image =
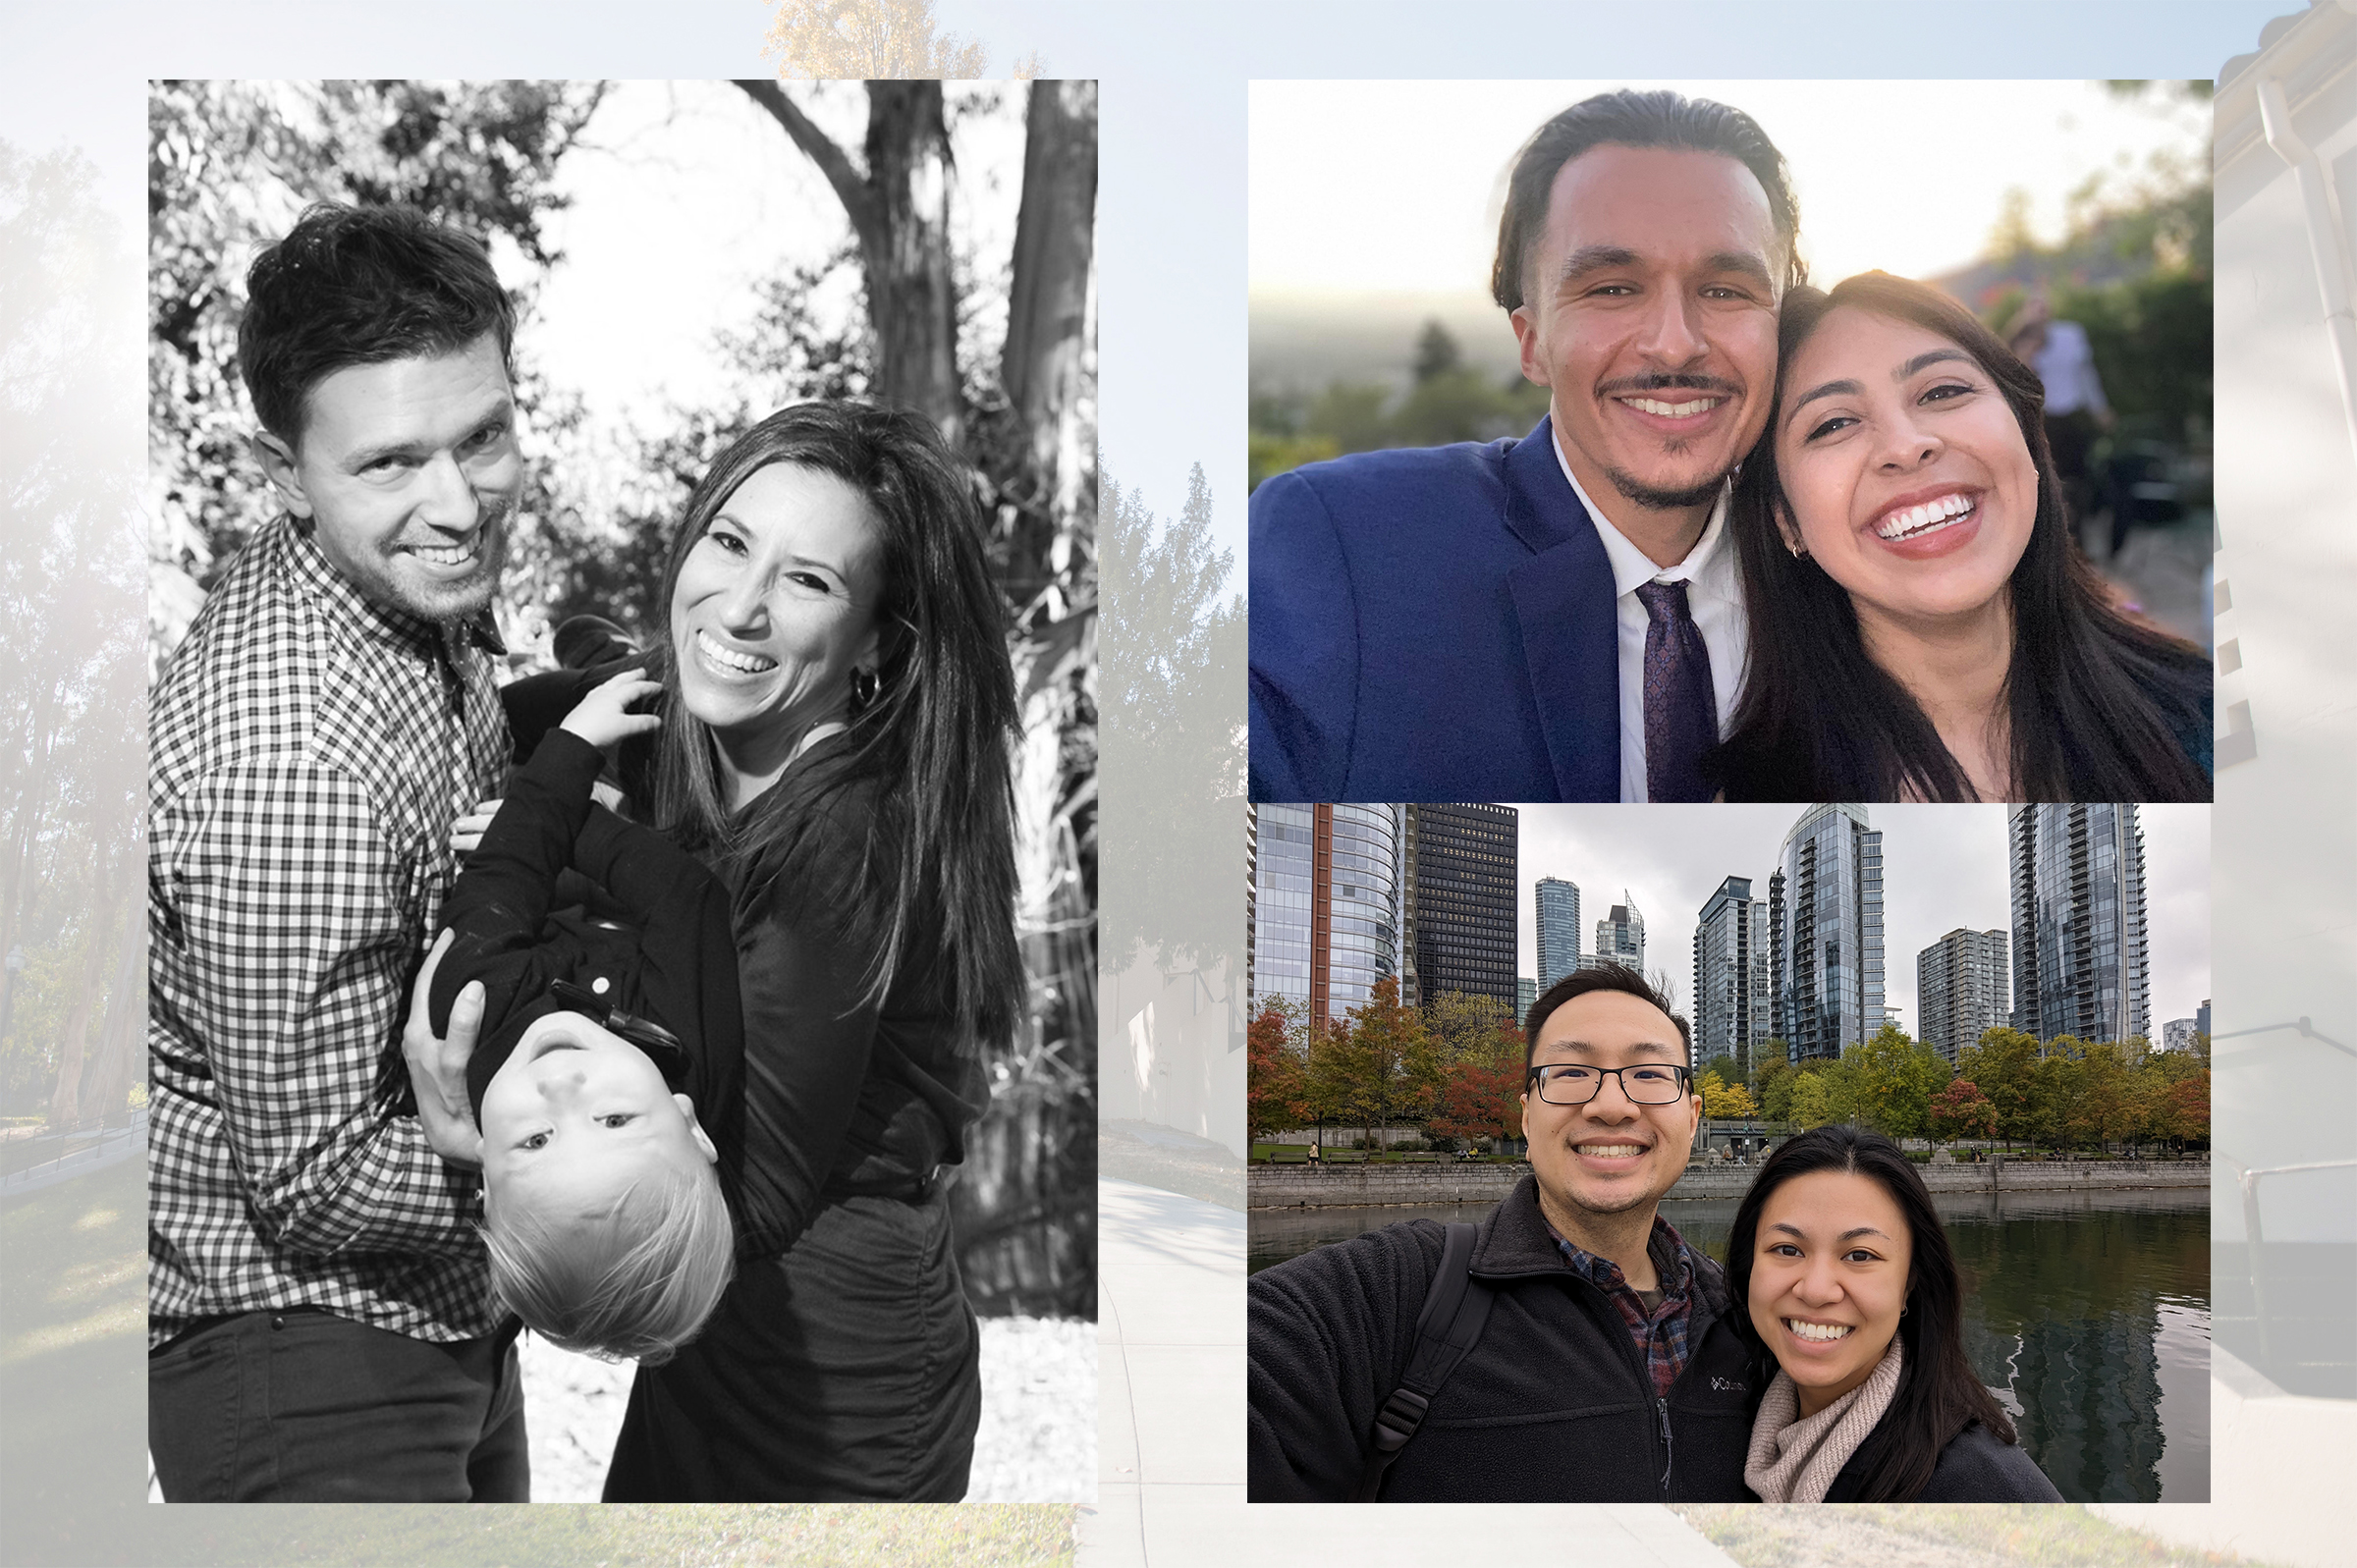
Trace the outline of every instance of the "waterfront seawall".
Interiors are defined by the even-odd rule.
[[[1249,1208],[1304,1208],[1484,1203],[1503,1199],[1529,1166],[1526,1162],[1472,1164],[1252,1165],[1246,1178]],[[2054,1162],[2008,1161],[1921,1166],[1927,1186],[1933,1193],[2060,1191],[2209,1187],[2210,1167],[2202,1161],[2122,1161]],[[1748,1189],[1758,1167],[1745,1165],[1691,1165],[1668,1196],[1673,1199],[1739,1199]]]

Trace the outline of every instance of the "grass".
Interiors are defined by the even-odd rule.
[[[2078,1507],[2023,1504],[1957,1506],[1935,1504],[1678,1504],[1673,1509],[1745,1568],[2209,1568],[2220,1563],[2266,1568],[2239,1556],[2167,1543],[2110,1523]]]

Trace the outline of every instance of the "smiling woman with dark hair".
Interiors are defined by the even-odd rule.
[[[2126,618],[2077,547],[2040,414],[2039,378],[1959,303],[1934,287],[1869,272],[1825,293],[1802,287],[1785,296],[1780,316],[1778,406],[1739,474],[1730,510],[1750,624],[1749,672],[1725,743],[1703,767],[1733,800],[2210,800],[2211,670],[2201,649]]]
[[[1771,1155],[1738,1210],[1727,1244],[1727,1278],[1738,1332],[1755,1357],[1751,1387],[1760,1391],[1743,1478],[1753,1494],[1766,1501],[2060,1502],[2057,1490],[2020,1445],[2012,1426],[1969,1365],[1961,1346],[1961,1286],[1952,1251],[1920,1175],[1890,1138],[1846,1127],[1828,1126],[1801,1133]]]

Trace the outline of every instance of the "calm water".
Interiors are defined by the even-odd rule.
[[[1964,1273],[1964,1342],[1972,1364],[2015,1421],[2025,1446],[2067,1500],[2205,1502],[2209,1499],[2211,1286],[2208,1193],[2197,1188],[2144,1192],[1934,1195]],[[1479,1219],[1491,1206],[1436,1206],[1250,1212],[1247,1268],[1252,1271],[1402,1218]],[[1735,1200],[1665,1201],[1661,1213],[1693,1244],[1722,1261],[1737,1204]]]

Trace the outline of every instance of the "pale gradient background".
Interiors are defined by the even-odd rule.
[[[1474,16],[1432,4],[1292,0],[1113,7],[1077,0],[942,0],[942,25],[989,40],[994,64],[1036,47],[1051,71],[1104,81],[1101,219],[1103,450],[1107,470],[1168,515],[1180,506],[1190,463],[1206,468],[1221,541],[1242,553],[1245,445],[1245,106],[1251,79],[1544,76],[1597,78],[2016,76],[2066,78],[2208,76],[2296,0],[2085,0],[2073,5],[1884,3],[1488,4]],[[124,256],[104,281],[135,337],[144,317],[139,272],[146,79],[152,76],[718,76],[762,74],[759,0],[576,0],[570,4],[239,5],[220,0],[65,6],[0,3],[0,136],[30,152],[71,143],[95,159],[124,231]],[[2249,664],[2245,690],[2260,714],[2262,750],[2248,784],[2229,769],[2216,806],[2218,946],[2220,1029],[2307,1013],[2351,1039],[2347,890],[2357,884],[2348,838],[2347,656],[2319,646],[2324,625],[2346,626],[2346,588],[2316,610],[2325,586],[2297,554],[2267,548],[2265,511],[2294,498],[2346,511],[2350,474],[2338,468],[2271,486],[2246,537],[2224,524],[2239,604],[2278,617],[2280,656]],[[90,1471],[82,1495],[15,1499],[0,1520],[0,1558],[17,1530],[71,1512],[82,1562],[191,1561],[170,1511],[139,1503],[143,1411],[135,1401],[119,1411],[120,1463]],[[2228,420],[2234,398],[2278,395],[2252,372],[2220,378],[2221,502],[2232,502],[2231,442],[2277,467],[2338,435],[2309,329],[2284,333],[2308,402],[2282,392],[2296,418]],[[1203,838],[1202,875],[1241,902],[1240,805],[1176,824],[1126,821],[1118,798],[1104,807],[1106,899],[1152,896],[1117,876],[1125,850],[1147,833]],[[2239,1079],[2220,1058],[2220,1142],[2232,1118],[2264,1147],[2301,1078]],[[223,1561],[271,1558],[269,1541],[365,1531],[371,1510],[248,1510],[254,1544]],[[2280,271],[2285,311],[2316,312],[2300,239],[2271,204],[2248,253]],[[2336,812],[2340,836],[2291,845],[2270,836],[2324,809]],[[1258,1561],[1268,1533],[1237,1519],[1225,1562]],[[137,389],[126,389],[125,461],[138,464]],[[496,1534],[469,1518],[470,1560],[497,1561]],[[2343,1112],[2314,1135],[2346,1151],[2351,1122]],[[1359,1545],[1349,1561],[1412,1560]],[[1227,724],[1242,726],[1241,684]],[[1226,1054],[1226,1029],[1203,1054]]]

